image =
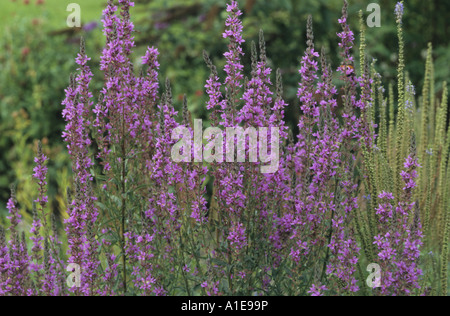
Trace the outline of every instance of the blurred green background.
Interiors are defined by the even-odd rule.
[[[107,0],[2,0],[0,7],[0,218],[4,221],[5,204],[9,194],[9,184],[18,184],[18,199],[23,209],[29,211],[37,190],[31,178],[37,139],[43,140],[45,151],[51,160],[49,166],[49,193],[53,211],[58,214],[64,214],[63,192],[70,181],[70,170],[66,153],[60,137],[64,124],[61,115],[64,92],[71,72],[76,70],[74,61],[81,36],[85,37],[88,55],[92,58],[91,66],[95,75],[92,88],[99,89],[102,84],[98,64],[104,40],[101,30],[101,16]],[[202,59],[202,50],[207,50],[220,70],[225,62],[223,56],[227,42],[222,37],[226,15],[226,0],[136,0],[136,6],[131,12],[136,28],[135,60],[137,65],[147,46],[156,46],[160,49],[161,81],[167,76],[172,82],[177,108],[181,106],[183,93],[187,95],[190,109],[195,117],[206,119],[204,85],[209,73]],[[340,31],[337,20],[341,15],[342,0],[239,0],[240,5],[244,13],[245,50],[249,52],[251,41],[257,39],[260,28],[265,32],[270,65],[274,68],[281,68],[284,76],[285,96],[290,105],[289,118],[293,124],[299,115],[296,96],[299,62],[305,48],[306,16],[313,14],[316,48],[324,46],[336,69],[339,64],[336,33]],[[425,63],[425,55],[428,42],[433,42],[437,84],[436,93],[440,93],[443,80],[449,78],[450,49],[448,40],[450,13],[450,1],[431,1],[409,0],[405,2],[406,12],[404,19],[407,69],[414,84],[421,90]],[[396,75],[397,45],[396,27],[394,19],[395,0],[366,1],[350,0],[350,21],[356,34],[359,30],[358,10],[366,11],[367,5],[372,2],[381,4],[381,27],[367,29],[368,53],[378,60],[377,69],[384,77],[385,85]],[[82,28],[68,28],[66,24],[68,3],[77,2],[81,7]]]

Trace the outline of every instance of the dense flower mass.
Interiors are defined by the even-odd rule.
[[[376,236],[374,244],[377,245],[379,251],[378,256],[382,262],[382,266],[386,271],[381,281],[381,289],[383,294],[388,295],[411,295],[415,290],[420,289],[419,279],[423,272],[419,267],[417,262],[420,256],[420,248],[423,244],[422,240],[423,236],[422,227],[416,203],[411,201],[412,196],[411,191],[415,188],[418,175],[416,169],[420,167],[416,158],[412,154],[405,159],[404,169],[401,173],[404,181],[406,185],[403,189],[404,193],[402,199],[393,213],[393,206],[388,202],[394,200],[392,193],[382,193],[379,199],[383,199],[387,202],[380,206],[377,214],[384,215],[380,220],[391,226],[383,225],[380,228],[380,234]]]
[[[272,69],[263,32],[259,35],[259,45],[251,43],[250,67],[245,64],[243,14],[235,0],[228,4],[223,38],[228,44],[223,68],[219,71],[207,53],[203,57],[212,74],[206,80],[207,105],[212,132],[199,135],[196,121],[192,120],[187,96],[180,105],[173,97],[170,79],[160,88],[158,48],[148,46],[137,72],[133,63],[134,26],[129,12],[134,3],[128,0],[108,0],[102,22],[106,42],[99,61],[104,81],[96,99],[93,92],[91,62],[82,39],[81,49],[75,60],[78,67],[65,92],[62,115],[66,122],[63,138],[72,163],[72,177],[68,190],[64,221],[65,236],[60,236],[57,219],[50,212],[47,192],[49,153],[39,144],[32,176],[39,190],[33,205],[33,220],[27,237],[21,211],[14,187],[7,204],[9,227],[0,226],[0,296],[75,296],[258,295],[427,295],[431,290],[446,294],[449,228],[447,175],[450,132],[447,128],[446,89],[435,132],[427,123],[427,111],[421,111],[425,143],[416,146],[416,92],[411,82],[403,88],[404,74],[400,66],[399,102],[396,106],[392,91],[386,99],[381,76],[366,63],[364,29],[361,30],[361,61],[359,70],[354,59],[355,34],[350,28],[347,1],[338,20],[342,31],[337,34],[341,60],[338,68],[330,64],[326,49],[316,50],[312,16],[306,22],[306,48],[298,66],[297,111],[301,113],[295,130],[290,128],[287,115],[289,106],[284,99],[282,71]],[[432,283],[424,276],[427,270],[422,251],[442,246],[441,279]],[[381,267],[381,280],[371,288],[366,282],[366,262]],[[208,160],[203,157],[208,150],[213,156],[232,150],[234,161]],[[177,147],[176,133],[181,127],[185,132],[181,137],[195,140],[193,146]],[[404,5],[400,1],[394,10],[401,34]],[[275,172],[266,174],[259,171],[276,158],[278,168]],[[174,154],[193,155],[194,162],[172,160]],[[266,132],[254,143],[251,136],[255,130]],[[432,199],[433,188],[441,192]],[[440,238],[433,242],[433,229]],[[269,144],[260,141],[268,135]],[[256,148],[260,157],[252,156]],[[424,99],[431,98],[427,89]]]

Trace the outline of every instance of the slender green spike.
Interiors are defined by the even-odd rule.
[[[360,240],[363,246],[364,251],[368,261],[373,262],[374,260],[374,256],[375,252],[372,251],[372,247],[371,246],[372,242],[370,242],[372,236],[367,236],[367,234],[370,234],[369,228],[367,226],[368,221],[362,216],[361,211],[360,209],[357,209],[355,219],[354,219],[357,232],[360,237]]]
[[[400,197],[401,184],[400,169],[404,158],[402,155],[402,151],[403,139],[404,135],[403,131],[404,121],[404,95],[405,97],[404,80],[405,75],[404,71],[405,67],[404,50],[403,26],[402,21],[400,16],[397,20],[397,28],[399,47],[398,74],[397,72],[398,86],[398,110],[397,135],[396,168],[396,198]],[[401,3],[403,4],[403,0]]]
[[[411,134],[414,130],[414,117],[415,111],[414,104],[415,94],[416,94],[414,86],[409,79],[409,75],[407,75],[406,78],[405,102],[405,110],[404,114],[405,114],[404,137],[406,139],[411,139]],[[409,144],[405,141],[402,150],[402,156],[405,157],[408,155]]]
[[[185,94],[183,97],[183,125],[187,127],[189,127],[191,122],[189,109],[188,108],[188,104],[187,97]]]
[[[445,146],[445,137],[447,120],[448,110],[447,111],[448,94],[447,83],[445,82],[443,86],[443,93],[442,100],[439,113],[438,122],[436,130],[436,135],[435,148],[439,148],[440,159],[439,168],[439,173],[438,196],[439,200],[438,209],[438,214],[439,236],[443,237],[445,232],[446,223],[445,216],[448,216],[445,214],[447,206],[445,199],[445,179],[447,167],[448,153],[448,147]]]
[[[419,172],[419,186],[418,191],[420,195],[421,204],[426,203],[426,194],[428,182],[426,178],[430,176],[428,173],[428,167],[429,166],[427,160],[431,157],[425,152],[429,151],[430,140],[429,137],[429,122],[430,102],[429,97],[430,93],[432,58],[432,45],[433,44],[429,43],[426,63],[425,80],[423,89],[422,94],[422,102],[421,111],[422,115],[421,120],[422,120],[420,149],[419,152],[419,160],[423,165],[427,166],[426,168],[422,168]]]
[[[387,99],[384,99],[383,96],[382,90],[380,90],[379,93],[378,97],[380,101],[380,120],[379,135],[380,133],[378,147],[379,147],[383,156],[383,157],[387,158],[388,148],[387,142],[388,140],[388,132],[387,111]]]
[[[307,45],[310,50],[313,49],[314,49],[314,41],[313,24],[313,20],[312,15],[309,15],[307,21]]]
[[[266,43],[264,37],[264,33],[262,29],[261,28],[259,35],[260,56],[260,60],[265,64],[267,63]]]
[[[80,42],[80,54],[81,56],[85,56],[86,54],[85,45],[85,41],[84,37],[81,37]]]
[[[445,141],[446,126],[448,117],[448,91],[447,82],[443,82],[443,91],[442,100],[438,111],[436,127],[435,136],[435,147],[444,147]]]
[[[450,230],[450,215],[449,196],[450,190],[449,192],[450,184],[449,177],[450,175],[448,170],[446,174],[447,184],[445,189],[444,200],[444,218],[443,220],[444,224],[444,228],[442,244],[441,253],[441,270],[440,272],[441,276],[440,280],[441,286],[441,296],[448,296],[448,275],[449,249],[448,249]]]
[[[430,234],[431,218],[431,203],[432,189],[431,191],[432,183],[432,177],[430,177],[426,180],[428,180],[426,192],[425,203],[425,212],[424,210],[425,218],[424,229],[425,239],[426,241],[431,242]],[[427,171],[429,172],[431,168],[432,159],[427,159]]]
[[[376,201],[374,194],[377,195],[375,184],[375,174],[372,162],[369,151],[364,141],[361,138],[361,146],[364,159],[364,165],[367,170],[368,178],[366,182],[368,185],[366,193],[372,195],[372,199],[367,203],[368,212],[367,213],[369,224],[368,230],[369,234],[369,240],[372,240],[373,237],[377,235],[378,227],[376,226],[377,220],[376,221],[377,215],[375,215],[375,210],[376,206],[374,201]],[[375,248],[372,249],[375,251]]]
[[[450,151],[450,126],[449,126],[447,131],[447,135],[445,141],[443,141],[445,145],[444,146],[444,151],[446,154],[444,156],[447,161],[447,168],[450,168],[450,159],[449,155]]]
[[[253,40],[251,43],[251,54],[252,72],[252,76],[255,77],[256,75],[258,63],[258,56],[257,51],[256,44]]]
[[[399,102],[398,118],[396,136],[397,140],[396,141],[397,146],[396,147],[396,183],[396,198],[398,199],[400,196],[402,186],[400,172],[403,164],[402,163],[404,158],[402,151],[404,144],[404,116],[405,118],[404,104]],[[400,99],[403,100],[403,97]]]
[[[360,23],[360,67],[361,75],[364,71],[364,70],[366,62],[366,39],[365,35],[366,29],[366,25],[364,19],[363,11],[361,10],[359,11]]]
[[[172,92],[171,83],[169,78],[166,78],[165,85],[165,96],[166,104],[170,107],[174,106],[173,105],[173,97]]]
[[[395,119],[395,104],[394,89],[392,84],[389,84],[389,120],[388,143],[388,148],[389,156],[387,157],[391,165],[394,172],[396,172],[397,168],[396,169],[395,150],[396,152],[395,143],[396,138],[395,136],[396,132],[395,125],[396,120]]]
[[[435,123],[437,119],[436,116],[436,105],[435,84],[435,77],[434,73],[435,73],[434,63],[432,57],[432,51],[431,53],[430,74],[430,92],[429,90],[430,96],[429,95],[430,104],[430,111],[429,116],[430,118],[429,123],[430,129],[430,133],[432,133],[430,136],[430,143],[433,143],[435,136],[433,127],[435,126]]]
[[[4,248],[5,246],[6,248],[6,234],[3,226],[0,223],[0,247]]]
[[[382,99],[379,99],[377,103],[377,96],[378,96],[377,92],[381,84],[380,75],[376,72],[375,67],[376,60],[374,59],[371,64],[370,71],[371,77],[373,81],[371,89],[372,91],[371,95],[372,103],[370,107],[369,108],[369,115],[368,115],[370,122],[370,130],[374,135],[375,133],[375,129],[374,131],[373,123],[377,121],[376,120],[377,104],[382,103]],[[378,108],[381,108],[381,105],[378,105]],[[366,78],[368,79],[368,75]]]
[[[276,96],[277,100],[281,100],[281,99],[283,96],[283,86],[281,70],[279,67],[276,72]]]
[[[426,62],[425,79],[422,94],[422,104],[421,111],[422,115],[421,144],[420,156],[421,154],[423,156],[429,144],[428,139],[429,134],[428,133],[430,106],[430,100],[429,100],[431,76],[432,58],[432,44],[429,42]]]
[[[398,104],[401,105],[404,103],[404,72],[405,66],[404,51],[404,47],[403,28],[401,20],[397,22],[397,26],[399,45],[399,54],[398,75]]]
[[[211,60],[209,54],[205,51],[203,51],[203,56],[204,60],[208,67],[211,71],[211,76],[214,78],[218,76],[217,69],[216,67]]]
[[[381,163],[381,180],[382,186],[380,186],[379,190],[382,191],[389,192],[393,192],[393,186],[392,180],[393,174],[391,169],[385,156],[381,155],[380,161]]]

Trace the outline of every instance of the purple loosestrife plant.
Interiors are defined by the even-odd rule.
[[[0,296],[6,296],[10,292],[11,288],[10,284],[11,280],[9,276],[9,264],[10,262],[8,244],[7,246],[6,236],[4,228],[0,224]]]
[[[208,95],[209,99],[206,106],[207,110],[213,110],[210,116],[212,126],[219,126],[219,119],[220,119],[224,109],[226,108],[226,100],[223,100],[223,95],[220,89],[222,85],[218,76],[217,69],[213,64],[205,50],[203,56],[208,66],[211,70],[211,74],[207,81],[205,86],[207,95]]]
[[[106,39],[106,45],[103,51],[100,68],[105,74],[105,85],[101,91],[99,101],[95,108],[95,138],[98,146],[99,154],[104,171],[105,180],[103,186],[108,197],[117,197],[116,203],[108,207],[111,216],[116,219],[116,231],[107,231],[112,235],[107,238],[118,239],[121,252],[122,287],[125,293],[128,291],[126,247],[127,219],[127,191],[137,184],[130,179],[130,168],[126,167],[130,161],[134,161],[137,155],[141,154],[141,148],[135,146],[139,136],[143,142],[151,144],[151,139],[148,131],[149,125],[148,115],[152,114],[142,107],[145,99],[145,92],[151,93],[152,89],[158,89],[155,85],[154,70],[159,66],[155,64],[150,67],[149,72],[154,77],[149,81],[135,77],[130,56],[135,45],[133,35],[134,26],[130,19],[129,9],[135,5],[132,1],[119,0],[120,17],[115,14],[119,9],[112,1],[108,1],[107,8],[103,11],[104,17],[103,22]],[[156,57],[152,51],[147,56],[147,62],[154,60]],[[146,133],[140,133],[143,128],[147,128]]]
[[[222,114],[222,119],[224,120],[225,126],[234,126],[236,117],[235,108],[236,104],[238,101],[238,95],[242,87],[243,74],[242,73],[244,67],[241,62],[241,57],[244,55],[242,45],[245,41],[242,36],[243,27],[242,22],[239,18],[243,12],[239,9],[237,1],[231,1],[231,4],[227,5],[227,11],[229,15],[225,23],[227,28],[223,34],[223,37],[229,39],[229,51],[224,54],[227,61],[224,69],[227,75],[225,82],[225,88],[228,104],[228,114]]]
[[[360,123],[354,111],[357,102],[356,97],[357,99],[356,92],[358,83],[358,79],[355,72],[354,63],[354,58],[351,52],[355,39],[354,34],[348,23],[348,4],[345,0],[342,12],[342,17],[338,20],[342,28],[342,32],[337,34],[341,40],[339,44],[341,51],[342,64],[338,69],[341,75],[341,79],[345,82],[343,97],[344,105],[344,112],[343,116],[345,124],[344,137],[347,138],[358,138],[358,131]]]
[[[237,108],[243,83],[243,71],[244,67],[241,62],[241,57],[244,55],[242,45],[245,41],[242,37],[243,26],[240,17],[242,13],[239,8],[236,0],[227,5],[228,17],[225,24],[226,29],[222,36],[229,41],[228,50],[224,55],[226,59],[224,70],[227,75],[224,82],[225,92],[225,99],[220,91],[222,85],[219,81],[215,67],[205,53],[205,59],[211,70],[211,75],[205,86],[210,97],[206,107],[213,110],[211,118],[212,123],[224,127],[237,127]],[[246,196],[244,195],[243,168],[236,163],[227,164],[213,163],[212,167],[215,180],[214,181],[215,187],[214,198],[218,203],[212,207],[218,218],[222,230],[216,233],[216,244],[223,243],[230,238],[245,243],[246,237],[242,229],[235,229],[241,226],[240,220],[245,206]],[[230,263],[237,254],[230,249],[219,250],[212,252],[212,257]],[[233,273],[230,269],[227,276],[229,289],[233,292]],[[217,273],[215,278],[221,278],[225,273],[225,269]]]
[[[76,61],[78,68],[65,92],[63,116],[67,125],[62,135],[72,162],[72,188],[67,191],[67,218],[64,222],[67,241],[67,257],[63,252],[66,236],[59,236],[55,216],[49,213],[47,186],[47,158],[39,145],[33,175],[38,187],[29,239],[22,230],[21,213],[13,190],[7,205],[10,224],[6,231],[0,225],[0,296],[135,295],[153,296],[174,295],[309,295],[314,296],[367,294],[362,262],[375,262],[381,266],[381,288],[370,290],[375,295],[411,295],[427,293],[424,263],[419,260],[424,240],[418,199],[424,189],[419,174],[414,140],[408,157],[401,157],[402,166],[391,166],[387,145],[386,117],[382,117],[379,137],[374,123],[377,106],[386,104],[374,64],[370,73],[364,54],[365,39],[361,30],[361,74],[356,74],[352,50],[356,38],[349,26],[347,1],[339,20],[342,30],[338,35],[342,61],[337,71],[328,63],[325,49],[316,52],[311,16],[307,20],[306,48],[300,64],[298,93],[301,115],[298,122],[299,132],[294,136],[287,126],[281,71],[272,72],[262,31],[257,45],[251,45],[251,67],[245,68],[242,14],[237,1],[229,1],[223,37],[227,42],[223,81],[206,51],[203,56],[211,73],[205,84],[210,122],[216,133],[198,135],[197,122],[192,120],[186,96],[182,106],[182,123],[177,120],[179,106],[173,100],[170,81],[166,79],[165,92],[160,96],[158,48],[148,46],[136,76],[133,63],[134,29],[129,12],[134,3],[128,0],[108,0],[102,21],[106,43],[99,63],[105,82],[95,103],[91,89],[92,74],[83,40]],[[230,161],[199,159],[177,162],[171,157],[177,147],[180,155],[198,157],[199,152],[217,153],[216,141],[231,135],[226,128],[239,128],[251,133],[253,128],[279,129],[279,135],[269,133],[269,144],[251,144],[249,135],[244,135],[245,143]],[[276,172],[267,174],[259,172],[264,163],[249,161],[255,148],[262,157],[280,153]],[[73,263],[81,268],[81,287],[68,289],[66,285],[66,266]],[[184,136],[194,140],[194,146],[176,147],[172,132],[184,127]],[[413,134],[414,116],[409,116],[404,135]],[[400,24],[403,17],[403,3],[398,3],[395,12]],[[401,188],[388,182],[396,172],[401,182]],[[442,193],[435,201],[444,205],[447,197]],[[408,105],[414,105],[413,94],[408,88]],[[444,131],[439,131],[440,147],[444,147]],[[214,185],[211,198],[206,192],[210,181]],[[433,176],[429,163],[425,175]],[[341,81],[339,86],[333,79],[336,73]],[[425,208],[430,207],[432,200],[428,198]],[[407,154],[407,143],[400,150]],[[236,161],[241,153],[245,162]],[[392,118],[394,128],[401,125]],[[439,146],[432,153],[441,154]],[[375,143],[385,148],[376,150]]]
[[[69,207],[69,217],[66,221],[66,230],[68,235],[70,254],[69,263],[73,263],[82,267],[82,279],[83,287],[80,291],[86,295],[91,295],[95,292],[94,283],[97,276],[96,271],[100,263],[96,255],[98,244],[95,238],[95,226],[98,216],[98,211],[95,205],[97,198],[92,191],[92,184],[93,178],[89,169],[93,167],[93,162],[89,152],[89,148],[92,142],[89,133],[91,122],[90,115],[93,104],[91,100],[93,96],[89,89],[89,85],[93,75],[87,63],[91,59],[86,56],[84,43],[82,39],[80,52],[75,60],[79,66],[79,74],[74,78],[72,77],[70,86],[66,90],[66,98],[62,104],[66,106],[62,114],[67,123],[63,137],[66,142],[71,157],[74,176],[75,194]],[[74,290],[79,293],[79,289]]]
[[[178,245],[173,244],[171,240],[178,239],[181,226],[181,212],[177,196],[183,176],[183,170],[180,165],[172,161],[170,153],[174,142],[171,138],[170,133],[165,132],[175,129],[178,125],[175,119],[177,113],[173,106],[172,94],[169,80],[166,80],[166,92],[159,107],[159,122],[157,127],[158,135],[155,145],[155,153],[150,171],[153,186],[150,191],[149,208],[146,212],[146,223],[150,223],[153,228],[149,234],[156,234],[159,246],[158,253],[164,260],[175,263],[177,259]],[[151,289],[156,295],[164,295],[166,292],[164,284],[155,284]],[[139,238],[151,241],[148,233]],[[154,279],[150,275],[148,278]],[[170,273],[175,272],[171,270]]]
[[[40,231],[42,226],[36,209],[36,205],[33,203],[33,220],[32,227],[30,232],[33,236],[29,238],[32,240],[33,244],[31,251],[32,251],[32,257],[33,261],[30,264],[30,268],[36,275],[37,280],[38,284],[36,284],[36,295],[41,288],[40,283],[42,279],[42,273],[43,265],[41,264],[42,260],[42,254],[43,248],[42,241],[45,239],[41,236]]]
[[[44,211],[45,207],[48,202],[48,196],[46,196],[47,188],[46,190],[47,184],[46,179],[48,168],[44,165],[49,159],[43,154],[42,149],[42,145],[39,141],[38,146],[38,153],[35,159],[36,166],[33,170],[34,172],[33,176],[37,181],[39,188],[39,198],[34,202],[39,204],[41,208],[41,212],[44,218],[46,217]],[[44,220],[45,224],[46,222],[45,218]]]
[[[314,126],[319,122],[320,108],[318,103],[315,98],[316,86],[318,78],[318,62],[319,54],[315,51],[312,24],[312,17],[309,15],[307,25],[307,48],[301,62],[301,67],[299,71],[301,78],[297,95],[300,100],[300,107],[303,113],[299,121],[298,126],[300,131],[297,137],[294,160],[296,177],[296,195],[294,196],[295,206],[295,222],[292,239],[296,239],[296,244],[300,249],[291,248],[291,254],[298,265],[302,259],[298,254],[303,254],[304,258],[308,257],[311,252],[310,247],[314,246],[318,241],[314,235],[313,237],[310,233],[315,231],[316,226],[320,224],[323,213],[315,208],[319,205],[315,195],[316,189],[310,186],[311,182],[311,156],[313,149],[313,137],[319,135],[313,133]]]
[[[129,1],[120,1],[120,10],[120,18],[115,13],[119,9],[110,0],[104,14],[104,23],[106,39],[106,45],[101,60],[101,68],[105,73],[105,85],[101,92],[101,97],[94,111],[96,115],[95,128],[96,139],[99,146],[99,157],[104,169],[104,185],[106,202],[111,203],[110,197],[119,197],[108,209],[116,219],[118,230],[108,230],[110,240],[118,237],[122,255],[121,273],[123,291],[128,292],[128,275],[130,270],[135,283],[153,277],[144,275],[151,272],[140,269],[140,264],[144,261],[126,257],[135,246],[142,252],[141,258],[150,257],[152,248],[141,243],[136,245],[137,240],[148,238],[147,234],[142,235],[130,225],[137,221],[144,221],[149,225],[155,224],[154,228],[148,230],[148,234],[158,234],[156,239],[162,242],[161,246],[169,252],[162,257],[169,258],[173,247],[168,241],[172,238],[173,231],[178,229],[179,212],[175,194],[169,191],[180,182],[181,176],[179,167],[170,160],[170,147],[172,143],[169,132],[178,125],[174,118],[177,114],[172,105],[171,91],[167,91],[166,96],[158,106],[158,49],[149,47],[141,63],[147,70],[142,70],[140,76],[135,76],[130,56],[135,45],[133,36],[134,26],[130,19],[129,10],[134,4]],[[150,282],[143,289],[147,294],[151,292],[162,294],[164,290]],[[131,212],[134,204],[139,209],[145,208],[145,217],[137,216]],[[147,202],[138,206],[133,202],[139,199],[138,191]],[[133,267],[126,267],[129,258],[132,262]],[[149,186],[157,189],[144,189]]]
[[[45,296],[57,296],[59,293],[57,286],[58,268],[59,268],[54,258],[51,254],[51,252],[48,240],[46,239],[44,243],[44,274],[42,287],[41,291],[43,292]]]
[[[44,237],[41,236],[41,230],[42,224],[46,229],[47,225],[47,215],[45,211],[46,205],[48,202],[48,197],[46,196],[47,188],[46,190],[47,184],[46,180],[48,168],[45,164],[48,159],[43,153],[40,141],[38,144],[38,153],[34,160],[36,164],[34,170],[33,178],[35,178],[39,187],[39,198],[33,202],[39,204],[39,214],[35,203],[33,206],[33,223],[30,232],[33,236],[29,238],[33,241],[32,253],[33,263],[32,261],[30,269],[36,273],[37,284],[36,287],[37,294],[41,287],[40,283],[42,279],[41,269],[43,269],[42,260],[43,243]],[[48,236],[48,232],[46,232],[46,236]]]
[[[255,44],[253,41],[252,46],[253,53],[252,54],[253,61],[252,78],[248,83],[242,98],[244,105],[239,112],[237,123],[242,124],[246,127],[250,126],[255,127],[265,127],[266,125],[268,109],[272,103],[272,99],[271,95],[273,94],[269,89],[272,84],[270,79],[270,75],[272,71],[267,65],[266,57],[262,51],[261,61],[257,61]],[[262,45],[264,40],[262,37],[260,40]]]
[[[34,292],[29,283],[28,272],[30,259],[26,251],[26,244],[24,245],[25,240],[21,240],[21,235],[18,230],[21,219],[20,211],[16,205],[17,201],[16,202],[15,188],[11,187],[11,196],[6,205],[10,215],[6,218],[10,220],[10,225],[9,229],[10,233],[9,250],[9,261],[7,267],[7,277],[9,281],[6,289],[8,293],[14,296],[25,296],[30,295]]]
[[[263,257],[272,259],[273,244],[270,240],[270,234],[276,236],[276,232],[271,233],[270,230],[276,230],[273,224],[283,207],[288,205],[290,188],[287,184],[288,177],[284,160],[280,159],[280,171],[269,175],[260,175],[258,164],[248,163],[212,164],[215,181],[215,188],[212,209],[217,216],[220,228],[216,235],[216,243],[233,249],[226,252],[219,249],[212,252],[212,260],[220,260],[224,262],[239,262],[233,270],[226,275],[229,289],[233,294],[241,290],[245,293],[253,293],[253,281],[268,284],[272,281],[268,275],[273,265],[269,263],[256,275],[247,279],[246,274],[256,268],[244,264],[239,258],[243,256],[254,257],[255,263]],[[205,86],[209,97],[207,108],[212,109],[211,120],[213,126],[253,128],[262,127],[279,127],[281,136],[280,143],[287,138],[287,129],[284,119],[284,109],[286,105],[282,97],[281,73],[277,72],[277,92],[275,101],[273,97],[271,75],[272,71],[268,66],[264,38],[260,32],[260,55],[258,56],[256,45],[252,44],[252,78],[243,87],[242,82],[244,68],[240,61],[243,52],[242,23],[239,19],[241,13],[235,0],[227,7],[228,15],[224,37],[230,39],[229,50],[225,55],[227,62],[224,70],[227,75],[224,83],[225,95],[220,91],[222,86],[215,67],[205,52],[205,60],[212,73]],[[245,142],[245,159],[250,159],[250,143]],[[260,248],[255,251],[254,242],[249,239],[260,241]],[[218,271],[215,277],[219,278],[227,273]],[[214,266],[217,270],[223,267]],[[272,148],[267,148],[270,153]],[[275,207],[280,211],[275,212]],[[244,91],[240,93],[242,86]]]
[[[351,176],[355,158],[352,152],[359,150],[354,141],[359,139],[360,135],[368,135],[371,139],[370,130],[363,132],[364,126],[356,112],[362,110],[365,103],[364,94],[360,98],[357,93],[358,81],[354,72],[352,50],[354,36],[347,23],[347,3],[343,9],[343,16],[339,21],[343,27],[343,32],[338,34],[341,41],[343,64],[339,70],[345,83],[343,92],[344,108],[343,118],[344,123],[342,127],[337,116],[337,90],[332,81],[332,72],[326,61],[324,49],[322,52],[322,75],[319,79],[318,59],[320,55],[315,51],[311,17],[308,21],[307,49],[301,63],[300,73],[302,77],[298,93],[303,114],[298,125],[300,130],[295,146],[293,160],[295,171],[295,212],[286,218],[290,223],[287,227],[291,227],[291,240],[295,241],[291,250],[291,256],[296,265],[306,265],[312,269],[310,273],[314,280],[322,280],[327,275],[333,276],[336,285],[332,288],[339,293],[360,291],[355,277],[360,249],[351,226],[351,220],[359,206],[357,202],[358,186],[354,184]],[[313,267],[319,258],[326,258],[322,268]]]

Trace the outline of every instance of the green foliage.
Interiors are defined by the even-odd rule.
[[[50,148],[51,157],[54,162],[50,167],[50,172],[54,175],[61,173],[67,173],[67,156],[61,142],[61,131],[64,126],[61,116],[62,107],[61,102],[64,96],[64,90],[67,85],[67,74],[74,70],[74,49],[77,45],[71,36],[61,35],[49,36],[45,19],[16,19],[14,25],[5,29],[0,40],[0,150],[0,199],[1,203],[0,212],[5,211],[5,202],[9,195],[9,185],[16,181],[20,183],[29,177],[31,173],[35,151],[35,140],[42,139]],[[24,203],[30,211],[32,199],[28,197],[26,202],[19,197],[19,201]],[[50,191],[52,197],[56,195],[58,189],[52,181]],[[95,40],[96,34],[86,34]]]
[[[156,0],[152,1],[137,0],[138,5],[135,10],[140,19],[135,23],[139,31],[137,35],[138,43],[145,46],[155,42],[162,52],[162,70],[172,81],[177,83],[173,94],[181,100],[182,94],[187,93],[191,110],[196,117],[202,117],[204,113],[204,98],[200,96],[203,89],[203,79],[209,74],[201,59],[202,51],[206,46],[213,60],[220,69],[224,62],[222,54],[225,41],[214,35],[223,31],[222,21],[224,17],[225,2],[216,0],[174,0],[170,1]],[[306,36],[304,27],[308,14],[312,15],[315,22],[316,47],[325,47],[333,65],[338,63],[338,48],[334,39],[336,35],[328,30],[336,27],[342,1],[308,0],[299,2],[294,0],[272,1],[241,0],[244,13],[244,22],[247,51],[250,51],[251,40],[257,41],[259,30],[264,29],[270,66],[279,67],[282,71],[286,85],[285,97],[290,103],[295,103],[296,87],[299,77],[297,73],[300,53],[305,49],[304,45]],[[449,70],[450,52],[446,35],[450,31],[445,13],[450,12],[450,3],[435,0],[431,1],[411,0],[407,4],[404,27],[406,69],[413,83],[423,84],[423,53],[427,43],[431,41],[439,46],[435,51],[437,88],[441,90],[441,82],[450,75]],[[378,70],[387,82],[396,79],[397,43],[397,31],[393,9],[397,0],[381,0],[381,28],[370,28],[366,29],[367,60],[373,57],[378,60]],[[349,17],[352,29],[358,29],[358,12],[362,10],[367,19],[367,1],[355,0],[351,2]],[[293,118],[290,125],[294,125],[299,113],[294,106],[290,113]],[[249,54],[244,61],[250,62]],[[425,33],[423,25],[428,26]],[[194,74],[189,69],[196,69]]]

